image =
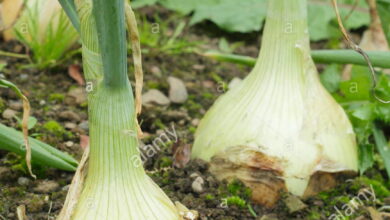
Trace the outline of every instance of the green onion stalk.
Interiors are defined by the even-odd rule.
[[[75,44],[78,39],[77,31],[73,28],[71,23],[59,4],[57,0],[25,0],[25,6],[21,8],[20,16],[12,29],[12,32],[15,36],[15,38],[27,46],[33,53],[33,60],[35,65],[39,68],[43,69],[49,66],[56,65],[64,54]],[[15,8],[21,1],[14,1]]]
[[[85,180],[81,179],[80,193],[70,190],[64,207],[58,219],[89,220],[170,220],[180,219],[179,212],[171,201],[159,187],[152,181],[143,168],[138,147],[137,133],[138,129],[135,106],[132,89],[127,74],[127,55],[124,8],[125,2],[121,0],[77,0],[75,2],[80,23],[80,30],[82,45],[83,67],[87,83],[92,82],[92,88],[88,96],[88,100],[90,131],[90,151]],[[77,177],[74,178],[73,185],[77,184]],[[79,168],[77,175],[83,172]],[[72,198],[72,193],[78,194]]]
[[[353,174],[358,170],[357,147],[352,126],[344,111],[320,83],[318,73],[310,54],[310,46],[307,19],[307,0],[302,0],[269,0],[265,27],[262,40],[261,50],[254,68],[241,84],[233,88],[219,98],[203,118],[196,132],[192,154],[192,158],[198,158],[211,162],[210,170],[220,179],[240,179],[253,190],[252,197],[260,203],[271,206],[276,202],[280,191],[287,191],[299,196],[308,196],[336,184],[338,174]]]

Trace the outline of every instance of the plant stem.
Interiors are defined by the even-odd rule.
[[[0,51],[0,56],[5,56],[17,58],[29,59],[29,56],[25,54],[11,53],[13,52]]]
[[[367,64],[363,57],[359,54],[352,50],[344,49],[339,50],[312,50],[311,55],[313,59],[316,63],[325,63],[350,64],[366,66]],[[216,51],[209,51],[202,54],[204,56],[212,58],[216,60],[224,62],[228,62],[250,66],[255,66],[257,59],[249,56],[233,54],[229,54]],[[367,51],[368,56],[369,56],[373,66],[381,68],[390,68],[390,52],[380,51]]]
[[[95,19],[99,41],[99,45],[102,55],[104,74],[104,84],[111,88],[115,88],[129,86],[127,72],[127,50],[126,31],[124,5],[125,4],[123,0],[93,0],[93,14]]]
[[[269,2],[266,23],[263,34],[261,50],[254,69],[253,74],[260,78],[266,78],[274,82],[283,78],[291,83],[302,78],[305,66],[303,62],[308,56],[310,59],[310,50],[307,20],[307,0],[271,0]]]

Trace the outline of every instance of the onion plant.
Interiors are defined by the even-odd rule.
[[[31,162],[33,163],[51,167],[67,171],[75,171],[78,163],[74,158],[67,154],[62,152],[51,146],[36,139],[29,137],[29,142],[31,149]],[[13,152],[20,155],[26,155],[26,151],[23,134],[15,129],[8,127],[0,123],[0,149],[8,151]]]
[[[42,69],[46,67],[55,65],[59,62],[61,57],[74,45],[78,38],[78,34],[65,14],[57,0],[24,0],[24,7],[20,7],[21,1],[17,0],[5,0],[3,11],[2,10],[3,17],[10,17],[17,18],[12,28],[6,32],[6,38],[9,39],[15,38],[27,46],[33,53],[33,62],[37,67]],[[19,16],[14,14],[20,14],[20,18]]]
[[[254,68],[241,84],[233,88],[219,98],[203,118],[195,135],[195,141],[192,151],[192,157],[209,161],[211,165],[210,169],[219,179],[240,179],[253,190],[253,195],[258,202],[271,206],[276,202],[280,191],[288,191],[296,195],[303,196],[311,195],[332,185],[334,173],[355,173],[358,168],[357,149],[354,132],[347,115],[320,83],[318,73],[311,56],[307,20],[307,0],[270,0],[268,4],[267,18],[262,40],[261,50]]]
[[[82,44],[83,66],[87,82],[93,82],[93,89],[88,96],[88,100],[90,131],[90,150],[86,175],[84,180],[84,167],[80,166],[74,179],[63,209],[58,219],[87,220],[170,220],[179,219],[180,214],[174,205],[161,189],[147,176],[141,162],[137,136],[138,130],[136,112],[140,112],[139,104],[141,100],[134,101],[131,85],[128,79],[126,40],[125,11],[132,30],[130,30],[132,39],[138,39],[134,16],[129,5],[125,8],[125,0],[84,0],[70,1],[63,0],[61,3],[69,15],[76,14],[71,12],[77,9],[78,21],[74,18],[75,24],[79,24]],[[139,80],[136,88],[137,98],[140,93]],[[140,67],[139,59],[135,59],[136,69]],[[139,54],[140,50],[136,49],[135,53]]]

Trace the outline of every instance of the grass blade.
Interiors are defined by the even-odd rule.
[[[377,149],[383,160],[387,171],[388,176],[390,179],[390,147],[387,141],[383,131],[380,129],[375,125],[373,125],[373,130],[374,138],[376,143]]]

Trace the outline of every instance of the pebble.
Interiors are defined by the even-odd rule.
[[[39,104],[42,106],[46,104],[46,101],[44,100],[40,100]]]
[[[266,214],[268,215],[264,215],[262,216],[257,218],[257,220],[278,220],[277,216],[274,214]]]
[[[2,117],[5,119],[9,119],[13,118],[16,114],[17,112],[11,109],[7,109],[2,113]]]
[[[231,89],[237,86],[237,85],[241,84],[242,81],[243,80],[237,77],[235,77],[229,82],[228,87],[230,89]]]
[[[35,191],[33,192],[43,193],[47,193],[55,191],[59,186],[59,184],[57,182],[49,180],[45,180],[41,182],[33,189]]]
[[[203,178],[199,176],[200,177],[198,177],[193,181],[192,186],[193,191],[197,193],[202,193],[204,190],[203,186],[204,182]]]
[[[77,122],[81,120],[80,116],[74,112],[67,110],[69,111],[64,111],[59,113],[59,116],[61,119],[73,121],[77,121]]]
[[[182,80],[179,79],[175,77],[168,77],[168,83],[170,88],[169,93],[169,99],[174,103],[184,103],[188,98],[188,93],[185,85]]]
[[[67,184],[69,185],[65,185],[64,188],[63,186],[61,190],[64,191],[68,191],[70,187],[70,184]]]
[[[25,81],[28,80],[28,74],[20,74],[20,76],[19,76],[21,81]]]
[[[202,82],[202,86],[206,88],[214,88],[215,87],[215,83],[213,81],[209,80],[206,80]]]
[[[79,105],[85,103],[87,100],[87,94],[84,88],[75,88],[71,90],[67,93],[67,95],[65,99],[65,103],[71,105],[77,104]]]
[[[157,66],[152,66],[150,70],[151,73],[157,77],[161,78],[162,77],[162,73],[160,68]]]
[[[306,208],[307,206],[306,204],[301,201],[298,197],[293,195],[289,195],[288,197],[284,199],[284,203],[285,203],[290,213],[293,213],[301,210]]]
[[[1,167],[0,165],[0,180],[4,179],[5,180],[8,178],[11,173],[11,172],[10,168],[6,167]]]
[[[193,69],[198,70],[204,70],[205,69],[205,65],[195,64],[192,66]]]
[[[192,120],[191,123],[193,126],[198,126],[200,121],[198,118],[196,118]]]
[[[30,181],[30,179],[25,177],[19,177],[17,181],[19,185],[24,186],[25,186],[29,185]]]
[[[74,123],[70,122],[66,122],[64,126],[65,128],[69,129],[73,129],[77,127],[78,126]]]
[[[199,177],[199,174],[197,173],[192,173],[191,175],[190,173],[190,178],[194,178]]]
[[[65,141],[65,145],[68,147],[72,147],[74,144],[75,143],[71,141],[67,141],[66,143]]]
[[[142,101],[143,105],[146,105],[154,103],[160,105],[169,105],[170,103],[170,101],[163,93],[156,89],[151,89],[142,95]]]
[[[78,126],[83,130],[88,131],[89,129],[89,125],[88,121],[82,121],[81,124],[80,122]]]
[[[20,101],[12,101],[12,99],[9,103],[9,107],[14,110],[19,111],[23,109],[23,103]]]

